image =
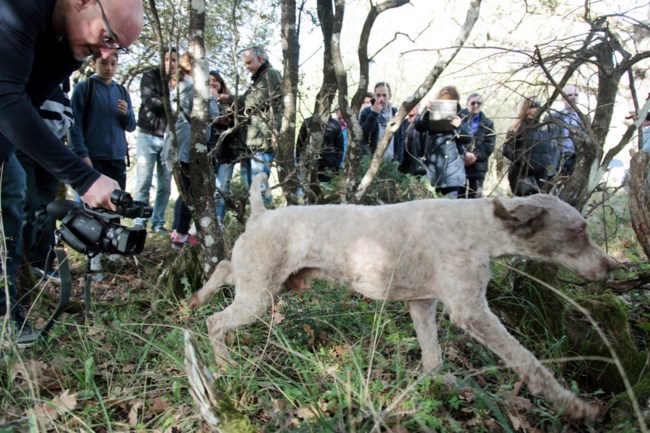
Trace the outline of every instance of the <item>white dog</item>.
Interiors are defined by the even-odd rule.
[[[539,194],[524,198],[460,200],[434,199],[379,206],[335,205],[317,206],[293,206],[272,210],[265,210],[260,187],[267,177],[262,173],[254,180],[250,193],[252,212],[245,231],[235,243],[231,261],[222,260],[204,287],[193,295],[190,306],[195,309],[225,285],[235,285],[235,299],[230,306],[207,319],[208,331],[217,360],[224,362],[229,357],[224,341],[226,332],[239,326],[253,323],[271,307],[274,297],[285,290],[309,287],[311,278],[324,278],[341,282],[371,299],[408,301],[411,315],[422,352],[423,367],[427,371],[435,369],[442,362],[436,327],[436,301],[444,302],[452,322],[486,345],[525,380],[533,393],[540,394],[575,418],[594,419],[598,413],[596,406],[589,405],[561,386],[540,361],[509,334],[489,308],[486,299],[486,288],[491,277],[490,259],[511,255],[518,255],[563,266],[588,280],[600,279],[617,264],[589,239],[584,218],[574,209],[554,196]]]

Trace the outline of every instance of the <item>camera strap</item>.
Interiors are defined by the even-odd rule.
[[[50,269],[55,255],[57,261],[59,274],[61,281],[61,289],[58,304],[53,314],[50,318],[41,332],[41,337],[45,338],[50,329],[52,328],[58,318],[68,305],[70,297],[72,279],[67,254],[63,248],[52,248],[48,254],[46,261],[46,265],[45,269]]]

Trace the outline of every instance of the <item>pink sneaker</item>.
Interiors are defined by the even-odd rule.
[[[184,234],[186,235],[176,233],[175,232],[176,236],[172,236],[172,248],[177,249],[181,249],[186,244],[195,245],[201,245],[194,235],[188,234]]]

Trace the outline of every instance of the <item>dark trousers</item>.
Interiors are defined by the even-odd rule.
[[[6,261],[0,257],[2,267],[7,276],[7,281],[3,280],[0,286],[0,315],[6,315],[7,295],[10,301],[12,314],[16,319],[15,314],[19,306],[17,302],[17,290],[15,280],[15,273],[20,264],[21,256],[22,229],[23,221],[23,212],[26,190],[25,172],[13,153],[6,162],[0,161],[0,188],[3,232],[6,245]]]
[[[25,249],[25,257],[30,265],[45,269],[45,263],[47,255],[54,243],[54,233],[56,226],[56,221],[46,212],[46,205],[55,200],[58,192],[59,181],[39,164],[21,151],[17,151],[16,155],[26,174],[26,197],[24,211],[23,241]]]
[[[459,191],[459,198],[466,198],[468,199],[481,198],[482,196],[484,178],[468,177],[465,186],[461,187]]]
[[[121,189],[125,191],[126,185],[126,164],[124,160],[97,160],[91,158],[92,163],[94,168],[101,173],[117,181]]]
[[[180,234],[187,234],[191,225],[192,213],[185,203],[181,194],[179,196],[174,205],[174,217],[172,227],[173,230]],[[191,184],[189,174],[189,164],[181,162],[181,170],[180,179],[181,185],[178,185],[184,193],[191,197],[192,193]]]

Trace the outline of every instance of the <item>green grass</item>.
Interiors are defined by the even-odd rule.
[[[71,254],[76,290],[72,309],[53,330],[50,339],[25,350],[3,349],[0,355],[0,432],[54,431],[61,432],[208,432],[191,397],[184,371],[183,329],[190,329],[219,384],[235,405],[262,432],[602,432],[634,433],[642,431],[631,415],[628,420],[599,419],[594,425],[575,423],[553,410],[547,401],[530,395],[513,371],[504,367],[492,352],[450,324],[441,305],[438,317],[440,342],[445,355],[443,367],[433,376],[421,374],[419,346],[404,302],[375,303],[345,289],[318,281],[314,290],[301,296],[282,296],[271,313],[257,323],[231,333],[227,339],[234,363],[221,370],[214,361],[206,331],[205,318],[231,303],[232,293],[227,289],[191,315],[182,299],[171,298],[157,286],[156,280],[175,256],[167,238],[150,235],[143,255],[135,260],[107,264],[105,282],[93,286],[93,314],[84,321],[79,286],[84,269],[82,256]],[[607,400],[598,390],[585,390],[564,366],[567,347],[564,339],[530,331],[540,328],[544,305],[532,305],[508,289],[512,275],[497,261],[491,286],[503,288],[499,305],[526,306],[530,313],[512,333],[539,357],[546,360],[560,382],[589,401]],[[595,215],[590,222],[593,236],[602,243],[607,235],[610,247],[622,255],[630,234],[617,225],[624,213],[608,212],[600,226]],[[647,293],[636,291],[628,295],[640,324],[649,313],[638,305],[647,305]],[[32,318],[44,317],[53,309],[55,290],[47,289]],[[229,246],[242,228],[236,222],[228,222]],[[396,193],[379,190],[376,196],[386,198]],[[457,380],[454,386],[447,386],[451,375]],[[649,332],[637,327],[641,337]]]

